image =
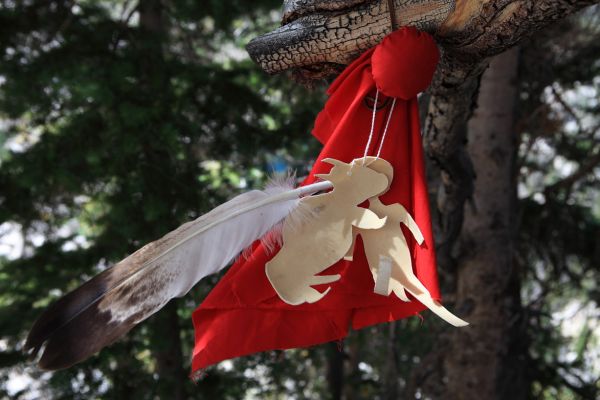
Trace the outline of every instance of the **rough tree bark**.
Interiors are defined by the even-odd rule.
[[[525,399],[528,395],[528,385],[524,377],[527,357],[526,337],[520,329],[521,309],[519,278],[515,260],[516,166],[517,141],[515,123],[517,96],[518,49],[514,48],[495,58],[483,76],[478,102],[478,107],[468,125],[468,151],[471,156],[477,176],[473,198],[474,207],[466,207],[464,227],[461,237],[457,283],[457,307],[461,310],[469,310],[468,317],[473,326],[461,332],[454,331],[450,350],[444,364],[449,390],[456,398],[469,399],[478,396],[489,399]]]
[[[377,44],[391,29],[388,0],[284,0],[283,27],[256,38],[249,43],[247,49],[253,60],[269,73],[276,73],[288,70],[302,70],[307,77],[317,78],[337,70],[334,66],[345,66],[363,51]],[[411,25],[434,34],[439,43],[447,50],[472,61],[478,61],[501,52],[518,43],[523,37],[551,22],[562,18],[584,7],[599,2],[592,0],[393,0],[395,18],[400,26]]]
[[[464,227],[454,232],[453,240],[459,239],[454,256],[457,260],[453,278],[456,287],[454,292],[455,309],[472,324],[462,330],[446,329],[438,338],[433,350],[413,372],[407,393],[407,398],[414,398],[416,394],[433,399],[526,399],[529,388],[525,373],[527,348],[527,341],[519,323],[521,314],[518,275],[513,261],[515,233],[513,228],[516,200],[515,163],[516,143],[514,120],[517,97],[516,86],[518,58],[518,51],[514,49],[494,58],[490,67],[483,75],[474,113],[468,122],[456,127],[460,139],[469,142],[466,150],[459,142],[452,144],[460,153],[459,161],[467,155],[462,153],[465,149],[471,157],[466,159],[469,182],[474,178],[471,206],[467,206],[464,213]],[[460,214],[460,220],[451,222],[459,224],[463,221],[463,208],[460,203],[465,197],[456,196],[452,204]],[[459,183],[454,188],[464,195]],[[459,172],[463,165],[459,163],[455,170]]]
[[[442,59],[430,90],[429,108],[423,129],[425,150],[429,157],[440,169],[440,186],[437,190],[437,207],[440,218],[439,227],[436,231],[441,232],[436,245],[439,267],[446,271],[454,271],[454,263],[452,255],[452,248],[461,230],[463,218],[463,207],[466,200],[472,196],[474,172],[472,164],[464,146],[467,140],[467,121],[471,114],[475,103],[474,98],[478,88],[480,76],[486,65],[486,62],[468,63],[447,56]]]
[[[516,85],[518,61],[518,51],[513,49],[495,58],[483,76],[476,110],[468,125],[468,151],[471,156],[476,174],[473,197],[473,207],[466,207],[463,230],[460,239],[460,248],[457,272],[456,307],[472,325],[460,331],[451,330],[436,350],[441,353],[435,360],[436,366],[442,370],[435,374],[435,380],[425,377],[421,383],[421,390],[426,396],[443,399],[527,399],[529,387],[526,377],[527,341],[520,324],[521,309],[519,279],[514,259],[515,233],[514,229],[516,199],[515,160],[517,141],[514,124],[517,95]]]

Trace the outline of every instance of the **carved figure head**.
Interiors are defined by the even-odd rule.
[[[363,201],[386,191],[389,186],[389,181],[385,174],[379,172],[371,168],[367,165],[363,165],[363,158],[355,160],[351,163],[347,163],[334,159],[328,158],[321,161],[334,165],[328,174],[318,174],[317,177],[322,179],[331,181],[336,189],[344,187],[344,195],[352,197],[352,201]]]
[[[365,166],[373,170],[386,176],[388,181],[388,185],[383,192],[378,194],[385,193],[389,188],[393,180],[394,171],[392,165],[387,161],[383,159],[370,156],[366,158]]]

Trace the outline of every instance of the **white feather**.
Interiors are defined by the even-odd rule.
[[[292,189],[279,186],[268,188],[264,191],[253,191],[245,193],[222,205],[193,221],[185,224],[157,241],[150,244],[154,252],[161,248],[157,254],[145,263],[143,267],[123,282],[121,286],[150,286],[154,288],[152,296],[141,303],[133,304],[125,297],[120,297],[114,301],[100,303],[100,309],[110,309],[114,321],[122,321],[143,311],[138,322],[164,306],[171,298],[183,296],[201,279],[226,267],[234,258],[255,241],[268,233],[271,229],[288,215],[298,202],[298,197],[286,199],[283,195],[288,194]]]
[[[83,360],[124,334],[136,324],[149,317],[165,305],[170,299],[185,295],[199,280],[222,269],[243,250],[267,233],[293,210],[302,196],[333,187],[328,181],[294,189],[288,185],[269,186],[265,191],[253,191],[240,195],[193,221],[185,224],[161,238],[148,244],[120,262],[90,280],[49,307],[38,319],[30,332],[25,347],[35,354],[46,343],[40,366],[47,369],[64,368]]]

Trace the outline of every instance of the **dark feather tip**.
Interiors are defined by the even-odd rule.
[[[66,368],[85,359],[106,345],[105,329],[110,320],[110,313],[98,311],[98,302],[110,287],[112,267],[88,281],[78,288],[59,299],[48,307],[35,322],[27,337],[24,350],[31,358],[35,358],[45,344],[42,356],[39,362],[41,368],[51,370]]]

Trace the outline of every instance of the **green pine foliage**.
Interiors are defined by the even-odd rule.
[[[524,284],[523,298],[530,340],[532,397],[538,399],[591,399],[600,396],[600,354],[597,349],[600,341],[600,295],[599,279],[600,251],[600,109],[599,97],[600,89],[600,13],[596,6],[538,35],[524,47],[521,65],[521,97],[518,127],[521,139],[519,170],[519,258]]]
[[[243,357],[209,369],[195,386],[188,377],[193,341],[191,313],[220,278],[214,275],[90,360],[63,371],[49,373],[38,370],[21,351],[28,330],[44,307],[94,274],[142,246],[246,189],[262,185],[272,160],[282,160],[303,175],[320,147],[308,134],[324,99],[322,87],[309,91],[285,76],[268,77],[251,62],[242,48],[249,39],[277,25],[280,1],[115,0],[41,1],[0,0],[0,252],[0,345],[0,398],[95,399],[164,399],[187,398],[228,399],[329,399],[335,396],[335,377],[343,363],[342,394],[349,399],[393,399],[418,385],[421,360],[435,357],[435,340],[451,330],[429,314],[352,333],[343,343]],[[523,47],[518,127],[521,139],[518,170],[519,182],[519,251],[525,318],[518,320],[527,325],[532,399],[591,399],[599,396],[599,331],[600,193],[598,181],[600,158],[599,54],[598,10],[594,9],[540,34]]]
[[[133,331],[128,337],[82,365],[52,374],[41,374],[19,351],[28,329],[45,306],[100,270],[174,228],[208,210],[242,190],[264,183],[269,158],[277,154],[298,160],[304,168],[317,147],[308,135],[319,96],[282,79],[272,79],[259,72],[240,48],[258,30],[274,24],[269,15],[277,1],[253,2],[251,8],[244,2],[199,1],[160,2],[96,1],[18,2],[4,1],[0,7],[0,106],[3,149],[0,174],[0,220],[9,222],[3,227],[17,228],[25,240],[23,256],[15,260],[3,260],[0,269],[0,361],[7,372],[31,374],[37,382],[23,393],[41,390],[50,398],[165,398],[182,384],[184,395],[220,393],[220,398],[240,398],[249,389],[263,384],[238,372],[214,371],[196,388],[188,378],[188,361],[170,370],[161,369],[158,360],[163,352],[181,354],[165,360],[189,360],[193,338],[190,314],[217,280],[208,280],[173,307]]]

